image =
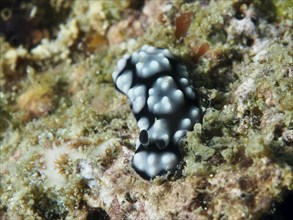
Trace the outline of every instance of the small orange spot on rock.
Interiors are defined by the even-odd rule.
[[[176,40],[181,40],[182,38],[186,36],[187,32],[192,21],[192,18],[193,12],[189,11],[190,12],[184,12],[175,18],[175,34]]]
[[[104,36],[103,36],[97,32],[91,34],[88,36],[87,36],[85,41],[88,52],[92,53],[93,52],[97,49],[103,46],[108,45],[108,41],[106,37]]]
[[[200,43],[193,46],[192,45],[192,50],[195,63],[196,62],[210,50],[210,46],[209,43],[205,42],[204,43]]]
[[[20,96],[18,100],[18,107],[21,109],[25,110],[29,119],[32,118],[38,118],[42,116],[46,115],[53,109],[54,105],[53,91],[52,90],[49,86],[35,85],[30,88],[21,95]]]

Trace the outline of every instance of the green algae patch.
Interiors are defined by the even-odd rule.
[[[284,19],[288,19],[292,21],[293,17],[292,12],[293,8],[292,3],[290,0],[277,0],[279,1],[274,1],[276,12],[277,15],[279,20]]]
[[[186,38],[187,41],[192,39],[201,40],[207,40],[213,43],[218,42],[222,42],[218,40],[222,38],[219,33],[224,33],[220,30],[224,23],[224,16],[232,12],[232,1],[212,1],[208,6],[202,7],[199,2],[193,5],[192,11],[194,12],[194,18]],[[188,8],[188,5],[184,6]]]
[[[196,124],[193,132],[188,132],[187,137],[186,139],[187,143],[185,147],[187,153],[186,154],[185,160],[186,162],[186,166],[184,170],[185,175],[190,175],[194,174],[205,173],[207,174],[212,171],[210,171],[211,166],[205,161],[207,161],[215,154],[215,150],[201,143],[200,136],[202,133],[202,129],[200,124]]]

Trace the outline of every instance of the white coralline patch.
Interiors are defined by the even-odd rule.
[[[53,146],[52,148],[46,149],[43,158],[44,164],[44,168],[43,172],[46,177],[46,184],[50,187],[54,186],[57,190],[65,186],[66,184],[66,176],[61,174],[57,168],[56,170],[56,161],[60,160],[61,156],[64,155],[68,155],[71,160],[73,161],[75,160],[86,159],[86,155],[81,152],[75,150],[71,148],[71,147],[64,143],[57,147],[58,146]]]
[[[63,143],[62,141],[60,145],[52,145],[51,148],[45,149],[42,159],[43,165],[41,172],[46,178],[45,185],[48,187],[55,187],[56,189],[60,189],[64,187],[68,181],[67,176],[58,169],[58,161],[61,161],[62,156],[67,155],[68,159],[72,162],[76,162],[78,164],[78,168],[80,176],[84,179],[85,183],[90,187],[96,186],[96,177],[100,171],[94,168],[96,166],[92,166],[89,157],[89,155],[79,150],[71,147],[70,142]],[[110,151],[108,149],[112,148],[117,143],[117,139],[109,139],[98,146],[92,151],[90,152],[90,156],[94,158],[101,158],[101,160],[109,157],[106,153]],[[47,134],[40,136],[39,139],[41,142],[45,138],[50,138],[51,134],[47,132]]]
[[[145,44],[140,50],[135,52],[131,55],[127,55],[118,61],[116,70],[112,74],[115,85],[117,89],[128,97],[133,113],[137,121],[140,131],[139,140],[137,141],[136,152],[132,161],[132,166],[136,172],[146,179],[151,179],[168,171],[174,170],[182,158],[180,147],[180,141],[186,134],[186,132],[192,129],[194,124],[199,122],[199,109],[196,104],[197,102],[197,97],[190,82],[187,68],[172,55],[169,50],[156,48]]]

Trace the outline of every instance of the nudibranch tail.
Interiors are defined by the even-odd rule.
[[[194,124],[199,122],[200,117],[197,105],[197,97],[193,90],[186,66],[181,63],[166,49],[160,49],[145,44],[140,50],[135,52],[131,55],[126,55],[118,61],[116,70],[112,75],[117,89],[128,97],[132,111],[137,121],[140,133],[132,163],[132,168],[145,179],[150,179],[175,169],[177,165],[182,159],[180,148],[180,140],[185,136],[187,131],[192,130]]]

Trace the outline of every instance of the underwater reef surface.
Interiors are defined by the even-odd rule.
[[[291,0],[218,0],[159,0],[43,1],[32,0],[28,1],[2,0],[0,4],[0,161],[0,219],[7,219],[182,219],[292,219],[290,204],[293,188],[293,55],[293,4]],[[168,49],[187,65],[192,83],[198,96],[202,118],[182,141],[183,162],[173,174],[160,176],[150,181],[143,180],[130,166],[135,150],[135,142],[138,137],[139,130],[126,98],[115,89],[112,77],[117,62],[125,54],[130,54],[146,44]]]

